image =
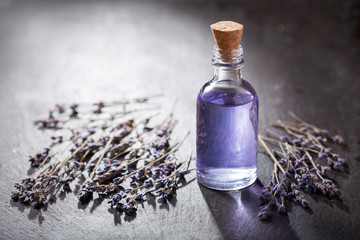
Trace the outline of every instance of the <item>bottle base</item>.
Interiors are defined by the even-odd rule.
[[[238,190],[242,189],[251,185],[256,181],[257,177],[257,169],[255,168],[240,169],[236,168],[237,169],[231,169],[227,168],[221,169],[216,168],[216,169],[197,170],[197,181],[201,184],[211,189],[223,191],[229,191]]]

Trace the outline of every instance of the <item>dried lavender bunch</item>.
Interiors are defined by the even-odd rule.
[[[76,179],[81,176],[85,176],[86,180],[77,193],[77,198],[81,201],[88,201],[94,193],[111,197],[117,199],[123,199],[122,191],[130,192],[129,197],[121,206],[127,213],[135,210],[137,201],[143,201],[150,188],[156,190],[160,187],[167,190],[162,193],[157,193],[162,199],[175,192],[177,182],[188,170],[180,172],[179,162],[175,154],[183,142],[171,146],[170,141],[172,130],[175,124],[171,113],[163,122],[152,128],[149,123],[153,116],[149,116],[140,122],[134,117],[134,113],[147,109],[136,108],[142,104],[148,104],[149,98],[140,98],[129,101],[117,101],[109,103],[99,102],[92,105],[80,104],[73,104],[69,106],[58,104],[50,111],[48,119],[36,122],[44,128],[61,129],[62,136],[51,136],[52,144],[43,151],[31,156],[29,160],[32,166],[42,171],[15,184],[15,189],[12,193],[12,199],[24,203],[30,203],[37,208],[47,203],[48,199],[62,187],[68,187]],[[67,119],[63,117],[59,120],[61,116],[69,115]],[[141,192],[141,189],[147,189],[147,192]],[[92,110],[85,112],[86,107]],[[82,124],[75,124],[71,125],[70,122]]]
[[[46,203],[51,187],[59,189],[62,185],[69,185],[78,176],[84,172],[86,166],[94,155],[103,149],[109,137],[104,135],[97,140],[94,139],[93,133],[83,132],[84,133],[72,131],[72,136],[70,137],[71,143],[65,150],[68,150],[71,154],[70,156],[64,159],[60,160],[55,164],[50,166],[35,178],[31,180],[34,184],[34,187],[29,186],[27,181],[15,185],[16,189],[13,193],[12,198],[15,200],[19,200],[22,202],[33,202],[34,207],[38,207]],[[134,121],[131,119],[118,124],[110,130],[115,132],[114,142],[119,141],[119,138],[123,138],[128,135],[133,126]],[[31,197],[34,193],[38,192],[37,188],[42,189],[42,197],[40,198]],[[45,153],[49,155],[48,148]],[[45,154],[41,154],[41,157],[44,158]]]
[[[190,156],[189,160],[177,167],[174,163],[175,157],[174,155],[168,155],[165,162],[154,168],[148,167],[145,169],[138,170],[135,175],[132,175],[131,182],[130,181],[132,188],[126,188],[125,193],[122,191],[113,195],[111,199],[108,202],[111,208],[115,207],[119,208],[128,213],[136,212],[138,202],[146,201],[146,195],[155,192],[157,198],[162,199],[167,199],[172,197],[176,192],[179,182],[189,170],[188,167],[192,157]]]
[[[84,138],[84,143],[75,151],[68,157],[62,161],[58,161],[57,163],[50,164],[40,173],[35,177],[32,176],[22,179],[21,183],[15,183],[15,191],[12,191],[11,197],[14,201],[18,201],[22,203],[31,203],[34,208],[39,208],[47,203],[49,194],[50,194],[52,189],[57,188],[62,184],[67,184],[72,181],[75,177],[73,169],[66,166],[81,149],[83,147],[87,144],[88,140],[87,138]]]
[[[49,154],[51,149],[47,147],[45,147],[43,152],[40,152],[40,151],[33,155],[29,156],[29,160],[31,164],[32,167],[39,167],[42,163],[47,161],[50,157],[50,155]]]
[[[176,170],[178,160],[174,154],[182,144],[179,143],[170,148],[169,140],[173,125],[170,119],[147,133],[146,137],[143,133],[139,139],[132,139],[132,146],[140,146],[138,147],[132,147],[112,158],[104,158],[98,161],[97,165],[87,180],[82,186],[76,197],[81,201],[86,201],[95,193],[103,195],[108,195],[115,194],[109,202],[113,206],[121,207],[126,212],[130,213],[136,210],[137,201],[143,201],[146,193],[151,191],[141,192],[141,189],[148,189],[154,187],[154,190],[161,187],[162,192],[157,192],[158,197],[163,199],[169,197],[174,193],[177,186],[176,183],[182,175],[181,171]],[[128,199],[122,192],[125,188],[127,193],[131,193]],[[114,155],[112,150],[119,145],[110,148],[109,157]],[[121,146],[128,145],[128,140],[120,143]],[[124,156],[122,160],[116,159],[123,153]],[[173,173],[176,172],[176,177]]]
[[[150,109],[154,109],[154,106],[147,106],[147,108],[142,107],[142,105],[150,104],[150,99],[151,99],[160,95],[156,95],[154,96],[138,98],[132,100],[128,100],[105,102],[101,101],[96,103],[91,104],[85,103],[74,103],[70,105],[66,104],[57,104],[50,110],[47,118],[40,119],[35,121],[34,124],[40,128],[45,129],[61,129],[66,128],[67,124],[72,121],[77,120],[84,119],[90,115],[95,118],[91,119],[91,121],[106,120],[113,120],[117,116],[121,116],[136,112],[145,110]],[[104,118],[101,118],[98,116],[103,114]]]
[[[271,216],[271,209],[276,208],[278,213],[287,213],[285,203],[293,200],[297,202],[304,208],[310,208],[310,204],[305,198],[303,192],[313,192],[318,193],[332,197],[340,195],[340,191],[331,179],[326,175],[332,170],[339,170],[346,160],[329,148],[328,143],[334,143],[340,145],[344,145],[343,139],[340,135],[331,136],[327,130],[319,128],[302,120],[291,112],[290,115],[297,121],[293,122],[285,122],[279,120],[272,124],[273,127],[279,128],[284,131],[286,135],[279,135],[270,129],[266,128],[267,132],[271,134],[274,138],[259,136],[260,142],[275,164],[272,180],[263,188],[259,197],[261,203],[258,216],[261,220],[269,220]],[[268,144],[275,144],[275,148],[270,150]]]

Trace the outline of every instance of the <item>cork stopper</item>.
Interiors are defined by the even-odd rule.
[[[210,27],[212,31],[216,44],[219,49],[226,50],[233,50],[238,48],[241,42],[242,37],[243,33],[243,25],[240,24],[236,22],[230,21],[221,21],[211,25]]]

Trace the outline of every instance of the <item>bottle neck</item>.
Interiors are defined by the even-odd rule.
[[[243,56],[243,51],[240,45],[238,49],[230,50],[224,50],[218,49],[216,45],[215,45],[213,53],[212,64],[214,68],[214,74],[213,81],[226,80],[232,80],[241,81],[241,69],[244,63]]]

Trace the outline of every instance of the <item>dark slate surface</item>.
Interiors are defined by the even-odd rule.
[[[359,1],[238,1],[234,2],[144,1],[22,1],[0,0],[0,201],[0,239],[222,239],[360,239],[360,170],[359,166],[360,128],[360,32]],[[193,131],[181,151],[184,156],[195,147],[195,101],[198,90],[213,75],[210,63],[213,44],[209,24],[222,19],[230,19],[244,23],[245,79],[252,83],[260,96],[260,125],[267,124],[279,118],[286,119],[288,110],[292,110],[306,120],[343,135],[348,145],[347,150],[340,150],[348,160],[347,169],[333,175],[343,192],[340,199],[330,199],[315,195],[307,196],[314,209],[307,211],[294,204],[287,216],[274,215],[273,222],[263,223],[257,219],[257,191],[269,180],[273,164],[264,154],[259,153],[259,180],[252,186],[239,192],[227,193],[213,191],[199,186],[195,180],[179,190],[176,198],[168,204],[146,203],[139,209],[136,217],[126,217],[108,209],[105,199],[97,199],[88,205],[79,205],[73,193],[58,198],[44,210],[38,211],[11,201],[10,194],[13,184],[27,174],[29,167],[27,156],[47,145],[51,132],[37,130],[32,123],[57,102],[91,102],[101,99],[117,99],[163,92],[165,109],[178,97],[176,115],[180,122],[177,128],[179,138],[188,130]],[[193,173],[186,178],[190,181],[195,177]]]

